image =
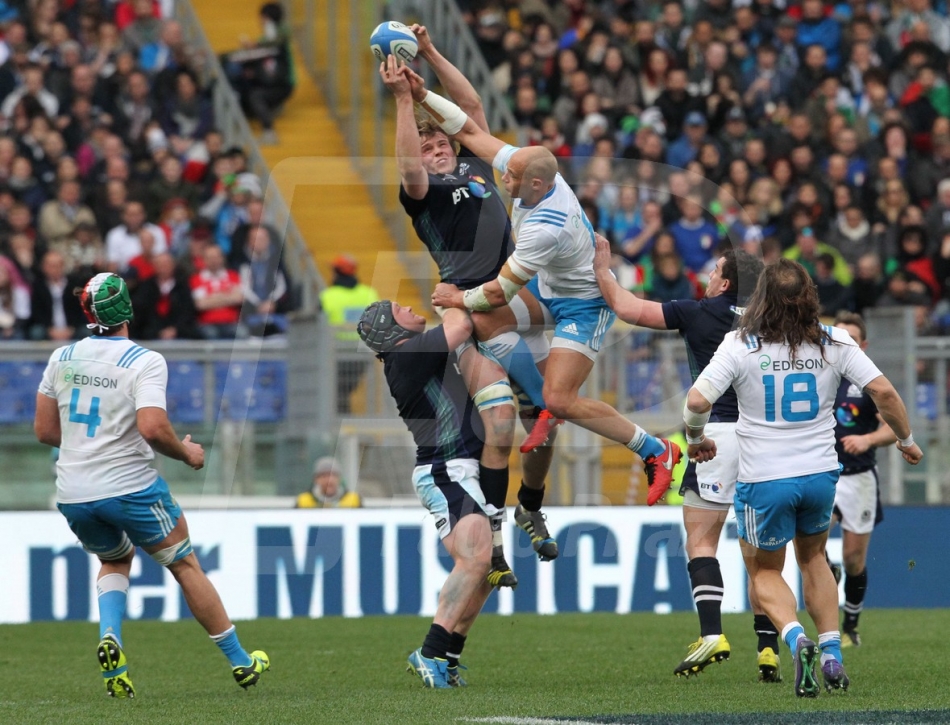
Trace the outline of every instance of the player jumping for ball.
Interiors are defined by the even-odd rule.
[[[536,312],[512,308],[519,329],[554,327],[553,345],[544,366],[543,397],[549,411],[554,417],[566,419],[627,447],[643,457],[649,482],[648,505],[654,505],[671,485],[673,468],[682,455],[677,444],[652,436],[603,401],[578,395],[591,370],[605,335],[616,317],[603,300],[593,269],[595,233],[571,188],[558,172],[556,158],[544,147],[516,148],[490,135],[453,103],[425,89],[420,78],[405,66],[398,70],[411,80],[413,97],[431,114],[440,127],[480,157],[493,159],[493,166],[503,173],[502,181],[513,200],[512,219],[516,248],[495,278],[465,291],[452,284],[439,283],[432,296],[433,305],[466,309],[475,312],[508,306],[526,287],[541,304]]]

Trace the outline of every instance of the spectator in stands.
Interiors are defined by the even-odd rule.
[[[140,284],[155,276],[156,238],[148,228],[144,228],[139,231],[138,236],[141,252],[130,260],[124,277],[130,290],[133,294]]]
[[[0,340],[18,340],[24,338],[31,314],[30,290],[20,279],[16,266],[9,258],[0,255]]]
[[[697,112],[701,117],[704,106],[702,100],[695,97],[687,90],[688,78],[686,69],[673,67],[667,71],[665,87],[656,99],[654,104],[661,111],[666,128],[666,138],[670,141],[675,141],[682,133],[685,119],[693,112]]]
[[[827,254],[834,260],[833,275],[843,286],[850,286],[853,277],[843,257],[835,248],[818,241],[812,227],[805,227],[797,233],[794,246],[784,252],[783,257],[799,262],[814,279],[816,275],[816,263],[819,256]]]
[[[64,259],[66,275],[75,277],[79,281],[90,278],[99,272],[106,270],[105,247],[101,239],[98,228],[95,224],[88,221],[79,221],[70,236],[50,245],[51,249],[61,253]]]
[[[27,206],[34,217],[40,208],[48,199],[47,193],[33,174],[33,164],[27,156],[19,155],[12,162],[10,175],[7,182],[17,199]]]
[[[165,232],[169,245],[169,250],[177,259],[185,256],[188,252],[190,235],[192,227],[192,211],[194,207],[188,204],[186,200],[179,198],[171,198],[163,205],[159,222],[159,227]]]
[[[155,275],[141,284],[136,291],[133,301],[135,316],[133,324],[135,338],[146,340],[196,339],[200,337],[196,321],[196,311],[188,282],[177,266],[173,257],[168,252],[156,255],[153,263]]]
[[[826,13],[823,0],[803,0],[801,7],[801,17],[797,30],[797,43],[802,50],[814,45],[822,47],[827,55],[827,68],[831,71],[837,71],[841,62],[841,43],[842,39],[841,28],[837,20]]]
[[[289,306],[289,289],[284,275],[280,267],[280,252],[271,248],[269,233],[264,228],[258,227],[249,233],[249,260],[241,266],[239,271],[245,304],[242,309],[243,317],[242,321],[252,336],[267,336],[286,332],[287,322],[285,313]]]
[[[249,220],[248,204],[253,199],[259,199],[263,197],[260,181],[254,174],[244,172],[237,175],[231,185],[226,188],[224,201],[213,214],[215,221],[215,239],[226,255],[230,255],[233,236],[235,232],[241,225]],[[210,202],[202,207],[202,215],[206,214],[209,209]]]
[[[353,352],[356,348],[357,335],[355,326],[366,307],[380,298],[374,287],[359,282],[357,275],[358,268],[356,260],[348,255],[340,255],[333,260],[332,267],[333,277],[331,283],[320,295],[320,304],[329,324],[333,327],[336,339],[341,343],[340,348],[342,352]],[[363,359],[353,360],[342,359],[337,361],[337,412],[342,415],[351,414],[350,397],[361,381],[369,362]]]
[[[14,232],[9,235],[7,245],[8,256],[16,266],[18,274],[28,286],[32,286],[33,282],[39,274],[39,258],[36,252],[36,245],[34,237],[26,233],[20,232]]]
[[[855,265],[860,258],[869,253],[876,252],[879,246],[875,237],[872,233],[870,225],[860,207],[851,203],[836,220],[834,226],[828,236],[828,243],[839,251],[849,265]]]
[[[686,115],[684,123],[683,135],[668,147],[666,160],[669,165],[678,168],[685,168],[687,164],[695,158],[701,146],[707,139],[707,122],[705,117],[701,112],[693,111]]]
[[[900,268],[925,284],[935,303],[939,299],[941,291],[941,285],[936,276],[932,259],[927,253],[926,229],[918,225],[909,225],[902,228],[899,234],[897,262]]]
[[[149,220],[159,221],[165,204],[173,199],[182,199],[189,208],[197,208],[199,193],[196,187],[183,179],[183,170],[182,163],[176,155],[169,155],[160,164],[158,177],[148,185],[146,196],[146,210]]]
[[[233,339],[237,335],[241,312],[241,307],[244,297],[240,277],[237,272],[226,267],[224,254],[218,245],[211,244],[204,249],[204,268],[193,275],[190,284],[197,313],[198,327],[203,337],[210,340]]]
[[[154,85],[159,99],[163,102],[174,93],[177,73],[181,70],[188,70],[195,78],[199,78],[205,64],[202,54],[185,41],[181,25],[177,20],[167,19],[163,24],[155,61],[152,66],[155,76]]]
[[[137,70],[130,73],[125,87],[117,100],[115,127],[117,131],[129,144],[136,156],[145,155],[146,141],[145,133],[150,122],[158,118],[158,113],[152,98],[150,83],[145,73]]]
[[[95,207],[94,211],[101,234],[105,235],[112,229],[122,224],[124,212],[129,199],[127,186],[124,181],[117,179],[111,179],[105,183],[102,194],[95,197],[94,202]]]
[[[205,251],[212,243],[212,230],[206,220],[197,219],[190,231],[187,252],[178,259],[184,272],[189,278],[204,269],[205,263],[204,255]]]
[[[272,250],[281,250],[281,240],[280,235],[276,228],[266,220],[265,208],[262,198],[252,198],[247,204],[247,220],[239,225],[232,236],[231,247],[228,257],[228,266],[233,269],[237,269],[248,260],[249,255],[248,244],[251,230],[260,227],[266,229],[270,238]]]
[[[887,287],[887,283],[883,273],[881,258],[875,253],[870,253],[862,256],[855,265],[855,277],[852,284],[853,302],[854,310],[860,314],[865,309],[876,306],[880,298],[884,293]]]
[[[142,229],[147,229],[155,238],[155,254],[162,254],[168,251],[168,246],[165,234],[159,227],[146,221],[145,206],[139,201],[130,201],[125,204],[123,212],[123,223],[108,232],[106,236],[106,258],[111,270],[123,274],[128,267],[129,261],[141,253],[141,244],[139,236]]]
[[[685,268],[682,258],[674,253],[670,254],[654,255],[653,262],[654,273],[647,291],[649,299],[656,302],[668,302],[678,299],[696,299],[702,296],[702,288],[695,274]]]
[[[34,281],[31,294],[31,314],[29,322],[29,338],[33,340],[47,340],[64,341],[84,337],[87,333],[84,314],[65,273],[65,265],[62,255],[55,251],[49,251],[42,257],[41,274]]]
[[[91,209],[81,202],[81,188],[79,183],[75,181],[67,181],[60,184],[57,193],[56,199],[44,203],[39,212],[37,223],[37,229],[41,237],[50,245],[57,245],[65,242],[73,237],[78,224],[85,223],[96,226],[96,219]]]
[[[292,94],[295,82],[290,46],[290,31],[284,22],[284,10],[278,2],[267,2],[261,7],[259,16],[263,34],[250,48],[274,51],[267,56],[243,62],[239,74],[237,88],[242,106],[249,117],[255,118],[264,126],[260,141],[263,145],[274,145],[279,142],[273,127],[276,116],[282,105]]]
[[[914,34],[921,25],[927,29],[927,36],[942,52],[946,53],[950,52],[950,26],[946,17],[938,14],[931,9],[929,0],[907,0],[905,7],[896,14],[893,19],[886,27],[886,35],[895,51],[900,53],[914,38]]]
[[[43,68],[38,64],[30,63],[22,71],[22,83],[5,98],[0,106],[0,113],[9,118],[14,115],[14,110],[26,99],[34,100],[49,118],[56,118],[59,108],[59,102],[54,94],[45,88],[45,74]]]
[[[139,62],[143,60],[144,51],[151,46],[157,45],[160,40],[162,25],[160,13],[156,14],[153,0],[132,0],[131,5],[133,16],[132,20],[122,30],[122,38],[124,46],[133,51],[136,55]]]
[[[628,229],[626,236],[622,239],[619,245],[619,251],[626,260],[632,263],[637,263],[641,256],[650,252],[657,237],[663,229],[663,222],[661,208],[658,202],[654,200],[649,200],[643,203],[640,217],[636,224]]]
[[[178,154],[184,154],[211,130],[213,122],[213,112],[210,100],[199,94],[198,82],[188,69],[179,69],[175,78],[175,92],[165,103],[161,117],[162,129],[170,140],[173,151]]]
[[[938,248],[945,236],[950,230],[950,177],[941,180],[937,186],[935,202],[926,210],[925,219],[928,236],[934,246]]]
[[[361,497],[355,492],[348,491],[342,478],[342,470],[335,458],[327,456],[318,459],[314,466],[311,488],[297,497],[294,508],[357,508],[362,506]]]
[[[823,253],[818,256],[814,264],[815,272],[813,279],[817,287],[820,309],[820,315],[824,317],[833,317],[839,310],[850,310],[852,306],[852,293],[850,288],[843,285],[834,275],[835,259],[831,254]]]
[[[703,272],[713,258],[713,252],[719,244],[719,233],[716,225],[708,221],[704,216],[700,197],[691,193],[682,203],[682,217],[673,223],[669,230],[676,243],[676,250],[689,270],[695,272]]]

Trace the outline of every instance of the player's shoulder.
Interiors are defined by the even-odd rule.
[[[821,324],[822,332],[835,343],[856,347],[858,346],[848,332],[844,329],[824,324]]]
[[[159,353],[149,348],[144,347],[130,341],[130,345],[127,348],[119,357],[116,362],[117,367],[135,370],[142,369],[155,365],[165,365],[164,357]]]

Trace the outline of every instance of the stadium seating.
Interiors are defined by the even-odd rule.
[[[214,363],[215,393],[215,412],[219,411],[220,418],[233,421],[242,420],[263,423],[277,423],[286,416],[287,375],[286,362],[264,361],[256,363],[247,361]]]
[[[204,366],[197,362],[191,361],[176,361],[168,363],[168,385],[166,391],[166,401],[168,414],[173,423],[201,423],[204,419],[205,393],[205,373]]]
[[[35,412],[36,393],[46,365],[46,360],[39,362],[0,362],[0,424],[32,424]]]

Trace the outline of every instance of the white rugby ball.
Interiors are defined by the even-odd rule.
[[[377,26],[370,36],[370,47],[376,59],[380,62],[385,62],[388,55],[394,55],[398,59],[407,63],[414,59],[418,50],[418,44],[412,31],[405,25],[396,21],[386,21]]]

